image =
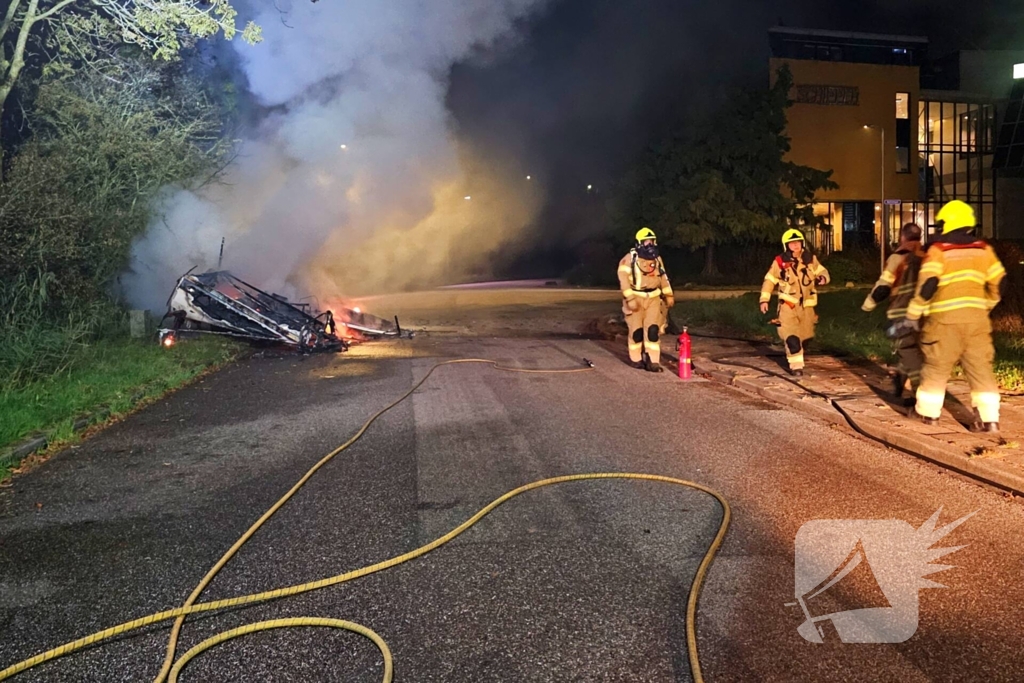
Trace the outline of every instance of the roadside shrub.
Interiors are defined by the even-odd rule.
[[[89,300],[77,305],[66,305],[57,313],[52,305],[51,293],[54,277],[51,273],[36,272],[30,275],[22,273],[13,282],[0,284],[0,391],[11,391],[44,377],[61,374],[71,369],[77,351],[94,338],[101,329],[123,326],[124,315],[114,304],[101,300]]]
[[[856,259],[845,256],[840,252],[825,258],[823,264],[828,269],[833,283],[837,285],[841,286],[847,282],[862,283],[866,281],[866,278],[863,265]]]
[[[1024,335],[1024,244],[1016,241],[1002,240],[993,242],[993,246],[1004,265],[1007,271],[1006,280],[1003,289],[1002,303],[993,311],[993,324],[996,331],[1017,335]]]

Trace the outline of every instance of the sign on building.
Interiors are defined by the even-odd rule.
[[[806,85],[796,85],[796,102],[803,104],[838,106],[859,106],[859,87],[853,86]]]

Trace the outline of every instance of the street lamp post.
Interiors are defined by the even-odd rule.
[[[881,160],[880,164],[881,176],[881,202],[880,221],[879,240],[881,272],[885,271],[885,240],[888,226],[887,221],[887,207],[885,193],[885,173],[886,169],[885,162],[885,131],[884,127],[873,124],[866,124],[864,129],[876,129],[880,131],[881,137]]]

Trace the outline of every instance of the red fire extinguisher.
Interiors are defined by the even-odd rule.
[[[678,338],[677,347],[679,355],[679,361],[678,366],[680,379],[687,380],[691,379],[692,373],[691,340],[686,327],[684,327],[682,333]]]

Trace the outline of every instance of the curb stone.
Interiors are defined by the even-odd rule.
[[[12,447],[0,454],[0,466],[15,466],[22,460],[35,453],[46,449],[49,445],[49,435],[44,434],[31,437]],[[77,420],[73,423],[72,432],[78,434],[94,424],[102,423],[110,417],[110,412],[105,410]]]
[[[883,440],[920,458],[1011,492],[1019,496],[1024,496],[1024,472],[1017,474],[995,466],[991,462],[978,458],[973,458],[956,449],[947,447],[926,436],[905,432],[868,417],[856,417],[856,423],[866,433],[877,439]],[[785,405],[833,424],[847,424],[846,420],[826,400],[810,395],[799,397],[794,393],[772,386],[771,382],[752,377],[740,377],[735,373],[715,367],[708,359],[700,359],[703,373],[719,381],[758,395],[773,402]]]

